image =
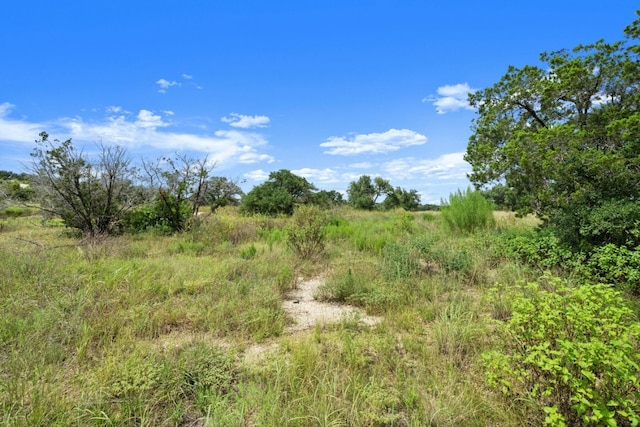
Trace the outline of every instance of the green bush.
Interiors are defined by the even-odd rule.
[[[252,258],[257,254],[257,250],[254,244],[252,242],[249,246],[240,250],[240,257],[243,259],[247,259],[247,260]]]
[[[177,231],[182,231],[191,216],[191,212],[187,203],[183,203],[176,214],[172,212],[162,201],[157,201],[129,211],[124,215],[123,222],[123,227],[126,232],[133,233],[147,232],[152,231],[161,235],[167,235]]]
[[[302,205],[296,209],[291,219],[291,223],[287,228],[287,244],[297,256],[303,259],[312,259],[322,254],[324,250],[325,240],[325,227],[328,221],[325,211],[314,205]]]
[[[28,216],[33,214],[33,210],[29,208],[25,207],[14,206],[10,206],[0,211],[0,217],[10,217],[15,218],[24,216]]]
[[[548,225],[562,241],[573,248],[591,250],[592,248],[609,244],[635,246],[640,245],[640,201],[621,199],[599,201],[595,204],[576,205],[563,209],[558,209],[549,215]]]
[[[448,226],[453,230],[469,233],[479,230],[489,228],[494,225],[493,210],[493,205],[489,200],[485,199],[480,191],[472,191],[469,187],[464,193],[459,190],[455,193],[450,194],[448,202],[443,200],[441,210],[443,219]]]
[[[498,251],[510,258],[518,260],[541,269],[546,269],[558,267],[564,267],[577,261],[577,254],[567,247],[549,228],[525,233],[517,232],[506,232],[501,234],[498,238]]]
[[[636,294],[640,294],[640,248],[630,249],[624,246],[617,246],[613,244],[609,244],[598,248],[593,252],[587,264],[590,273],[592,277],[603,282],[613,284],[622,290],[629,291]]]
[[[570,289],[561,279],[552,278],[544,287],[534,282],[522,287],[523,292],[515,295],[512,301],[512,317],[504,325],[504,347],[499,351],[493,351],[483,354],[487,378],[490,385],[500,390],[515,401],[534,402],[534,410],[541,418],[546,413],[545,424],[555,426],[614,425],[637,425],[640,421],[640,323],[619,292],[605,285],[585,286]]]

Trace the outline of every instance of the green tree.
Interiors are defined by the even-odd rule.
[[[628,210],[640,213],[640,76],[640,51],[632,42],[638,38],[639,19],[625,29],[628,39],[610,44],[600,40],[593,44],[541,55],[542,66],[511,67],[497,84],[470,95],[470,102],[477,110],[465,159],[472,165],[471,181],[478,187],[502,181],[509,187],[519,213],[534,213],[548,220],[550,225],[558,227],[564,241],[576,245],[583,243],[598,246],[620,232],[583,233],[585,229],[606,228],[606,224],[593,225],[590,221],[603,216],[592,214],[602,209],[608,210],[613,200],[623,202]],[[637,226],[629,221],[624,231],[627,236]]]
[[[285,169],[270,173],[268,180],[262,184],[255,187],[243,197],[241,205],[241,211],[248,214],[253,214],[258,213],[270,215],[276,215],[281,214],[292,215],[296,205],[312,203],[316,187],[304,178],[296,175]]]
[[[135,204],[136,200],[132,185],[135,170],[131,167],[124,148],[102,146],[97,159],[91,160],[75,148],[70,139],[62,142],[56,139],[52,141],[46,132],[41,132],[31,155],[34,160],[30,171],[34,174],[33,183],[36,189],[40,208],[49,214],[61,217],[66,226],[80,230],[86,235],[92,236],[109,234],[115,231],[125,212]]]
[[[164,157],[159,159],[154,163],[143,162],[144,177],[141,178],[147,183],[146,188],[150,192],[149,201],[152,209],[144,208],[146,220],[138,223],[145,228],[160,225],[167,227],[172,231],[182,231],[187,227],[189,218],[198,213],[205,200],[207,177],[215,165],[210,164],[206,156],[201,159],[195,159],[182,155],[177,154],[173,157]]]
[[[345,203],[342,195],[340,192],[333,190],[328,191],[326,190],[321,190],[313,194],[313,204],[317,205],[324,208],[329,208],[341,205]]]
[[[224,177],[213,177],[205,182],[204,199],[204,203],[210,206],[213,213],[220,207],[229,206],[227,205],[235,206],[239,205],[244,194],[242,190],[237,183]]]
[[[420,196],[416,190],[406,190],[396,186],[391,193],[388,193],[381,206],[385,209],[402,208],[408,211],[416,211],[420,206]]]
[[[486,190],[482,191],[482,195],[488,200],[492,201],[495,207],[499,209],[506,210],[513,210],[515,205],[515,201],[512,195],[510,189],[506,185],[502,184],[497,184],[492,187]]]
[[[388,181],[380,177],[376,177],[372,180],[370,176],[366,175],[363,175],[356,181],[351,182],[347,190],[349,204],[358,209],[362,209],[371,210],[375,208],[377,204],[377,200],[382,196],[386,196],[393,193],[393,188]]]

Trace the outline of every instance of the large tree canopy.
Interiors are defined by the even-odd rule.
[[[387,179],[386,180],[380,177],[376,177],[372,180],[370,176],[366,175],[361,175],[357,181],[351,182],[347,190],[349,204],[356,208],[371,210],[375,208],[378,199],[382,196],[386,196],[393,193],[393,188]]]
[[[510,67],[505,75],[494,85],[470,95],[470,102],[477,110],[465,159],[472,165],[471,181],[478,187],[493,183],[504,182],[515,199],[515,205],[520,213],[535,213],[560,226],[573,243],[584,241],[596,244],[610,242],[619,243],[611,232],[593,224],[594,212],[611,210],[611,204],[621,204],[640,215],[640,60],[637,42],[640,25],[640,18],[625,29],[627,39],[612,44],[601,41],[588,45],[541,55],[542,66]]]
[[[310,183],[303,177],[298,176],[287,170],[283,169],[276,172],[270,173],[268,180],[262,184],[255,187],[242,198],[241,210],[246,213],[252,214],[257,213],[273,215],[281,214],[292,215],[296,205],[311,203],[317,187]]]

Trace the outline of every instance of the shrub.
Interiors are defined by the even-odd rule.
[[[447,202],[443,200],[441,209],[442,215],[446,223],[451,229],[463,232],[471,233],[475,231],[488,228],[494,225],[493,212],[493,207],[492,203],[483,197],[480,191],[472,191],[469,187],[464,193],[459,190],[455,193],[450,194],[449,201]]]
[[[592,277],[607,283],[613,284],[618,287],[636,294],[640,294],[640,248],[632,250],[624,246],[617,246],[613,244],[610,244],[597,248],[593,253],[587,264]]]
[[[0,217],[10,217],[15,218],[23,216],[29,216],[34,212],[30,208],[24,207],[14,206],[10,206],[0,211]]]
[[[536,283],[523,286],[523,292],[513,297],[511,318],[504,326],[504,349],[483,354],[488,383],[516,400],[533,401],[539,414],[546,413],[545,424],[555,426],[610,425],[637,425],[640,420],[640,374],[640,324],[632,311],[625,303],[620,293],[604,285],[569,288],[559,279],[551,279],[545,289]]]
[[[311,259],[317,257],[324,251],[325,235],[325,227],[328,221],[326,213],[321,209],[314,205],[302,205],[296,209],[291,219],[291,223],[287,229],[287,244],[300,259]]]
[[[252,242],[249,246],[240,250],[240,257],[243,259],[247,259],[247,260],[252,258],[257,254],[257,250],[254,244]]]
[[[152,231],[162,235],[171,234],[177,231],[182,231],[188,220],[191,216],[190,208],[186,202],[182,204],[177,217],[169,211],[165,203],[161,201],[157,201],[131,210],[124,215],[123,222],[123,226],[124,230],[130,233],[136,233]]]
[[[525,233],[520,233],[506,232],[501,234],[499,238],[499,251],[508,257],[516,259],[530,265],[543,269],[566,266],[571,263],[578,260],[575,253],[560,240],[549,228]]]

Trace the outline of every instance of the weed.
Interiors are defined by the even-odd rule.
[[[451,194],[448,202],[442,200],[441,214],[446,224],[453,230],[461,232],[471,233],[475,231],[488,228],[494,226],[493,209],[493,204],[484,198],[480,191],[472,191],[469,187],[464,193],[459,190],[455,193]]]
[[[532,399],[536,404],[539,417],[546,413],[545,424],[556,426],[573,425],[634,425],[640,422],[638,391],[640,384],[638,369],[640,362],[640,324],[617,292],[603,285],[586,286],[571,288],[559,279],[551,278],[545,289],[536,283],[527,284],[512,301],[513,313],[505,325],[504,350],[484,353],[488,383],[515,399]]]
[[[325,245],[325,228],[328,219],[326,213],[321,209],[314,205],[303,205],[296,209],[291,219],[291,223],[287,228],[287,243],[289,247],[298,257],[304,260],[310,260],[318,257],[323,253]]]

